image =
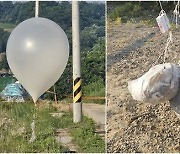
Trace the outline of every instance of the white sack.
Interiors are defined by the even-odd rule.
[[[163,101],[167,101],[173,98],[177,93],[179,85],[179,81],[180,71],[178,67],[174,64],[168,63],[164,64],[160,64],[153,67],[146,73],[138,79],[128,82],[128,89],[134,99],[138,101],[156,102]]]

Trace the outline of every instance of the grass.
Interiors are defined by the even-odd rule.
[[[101,104],[105,104],[105,99],[103,100],[96,99],[98,100],[92,99],[94,100],[88,99],[84,99],[83,97],[105,97],[105,87],[104,82],[102,78],[101,78],[95,82],[89,84],[85,86],[83,86],[82,93],[83,91],[82,101],[82,103],[92,103]],[[65,103],[71,103],[73,102],[73,98],[71,97],[65,97],[67,98],[63,98],[61,101]]]
[[[39,152],[46,152],[44,153],[51,152],[68,152],[68,149],[59,144],[57,144],[55,138],[57,128],[68,128],[70,133],[74,137],[74,141],[80,148],[80,152],[105,152],[104,147],[104,142],[99,136],[94,133],[95,128],[95,124],[91,119],[84,117],[81,123],[75,124],[72,121],[72,112],[64,113],[63,117],[59,118],[55,118],[49,115],[53,112],[57,112],[57,109],[51,105],[37,109],[35,109],[34,104],[30,102],[24,103],[12,103],[0,102],[0,129],[1,133],[0,138],[0,152]],[[36,126],[35,130],[37,138],[33,143],[30,143],[29,140],[31,136],[31,123],[33,119],[33,115],[37,115],[35,119]]]
[[[157,24],[155,19],[158,15],[158,12],[154,12],[154,11],[149,14],[149,11],[146,10],[141,6],[137,3],[134,4],[130,2],[127,2],[121,5],[118,5],[114,6],[108,14],[108,20],[112,22],[114,20],[117,25],[121,25],[118,23],[125,23],[129,24],[130,23],[135,23],[137,28],[141,27],[145,25],[150,27],[158,25]],[[130,10],[132,11],[129,11]]]
[[[92,119],[88,118],[84,116],[81,123],[75,123],[77,124],[72,123],[72,117],[73,117],[71,112],[67,113],[64,115],[63,120],[64,121],[61,126],[64,128],[68,128],[70,133],[73,137],[74,139],[74,143],[75,143],[80,147],[79,152],[96,153],[104,153],[105,151],[105,143],[100,137],[100,136],[94,133],[95,131],[95,124]]]
[[[55,108],[45,108],[41,110],[35,110],[35,109],[32,103],[26,103],[22,104],[14,103],[2,103],[1,101],[0,105],[1,113],[6,113],[0,116],[2,122],[4,119],[4,123],[1,123],[0,132],[1,130],[0,147],[0,152],[54,152],[67,152],[68,149],[65,148],[60,145],[57,144],[55,140],[55,131],[58,127],[58,119],[52,118],[54,117],[49,116],[49,113],[52,112],[56,111]],[[31,143],[30,144],[29,140],[31,136],[31,127],[30,125],[33,119],[33,114],[36,114],[36,133],[37,139],[35,142]]]
[[[102,78],[101,78],[95,82],[91,83],[90,84],[83,87],[83,95],[86,96],[90,96],[99,97],[97,96],[104,97],[105,95],[105,87],[104,82]],[[89,100],[85,100],[82,102],[87,102],[103,104],[105,103],[105,100],[91,100],[93,101]]]

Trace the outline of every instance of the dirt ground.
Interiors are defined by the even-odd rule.
[[[164,50],[168,36],[168,34],[161,34],[158,27],[154,27],[137,23],[126,23],[118,25],[113,22],[111,22],[107,29],[107,100],[108,104],[107,119],[107,152],[112,152],[180,152],[180,121],[170,106],[170,102],[163,102],[159,104],[151,104],[143,102],[138,102],[133,100],[127,88],[128,81],[135,79],[139,77],[149,70],[152,65],[153,65]],[[166,62],[172,62],[178,64],[180,61],[180,28],[172,32],[173,34],[173,43],[170,45],[168,57]],[[162,63],[163,57],[160,57],[156,64]]]

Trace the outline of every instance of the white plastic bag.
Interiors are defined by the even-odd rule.
[[[179,78],[178,80],[180,72],[179,69],[175,64],[168,63],[164,64],[160,64],[153,67],[146,73],[138,79],[128,82],[128,89],[134,99],[138,101],[156,102],[163,101],[167,101],[173,98],[177,93],[179,85]]]

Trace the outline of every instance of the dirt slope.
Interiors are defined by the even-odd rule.
[[[145,73],[153,64],[164,50],[168,35],[162,35],[157,27],[153,27],[139,24],[129,24],[116,25],[115,23],[111,23],[107,30],[107,99],[108,97],[107,128],[107,139],[108,143],[107,148],[108,152],[180,152],[180,119],[177,118],[174,112],[171,108],[169,102],[165,102],[153,105],[147,103],[134,101],[128,91],[127,86],[127,82],[131,80],[139,77]],[[180,29],[173,32],[174,43],[170,47],[170,51],[166,62],[171,62],[178,63],[180,59]],[[162,56],[158,61],[158,63],[162,63]]]

